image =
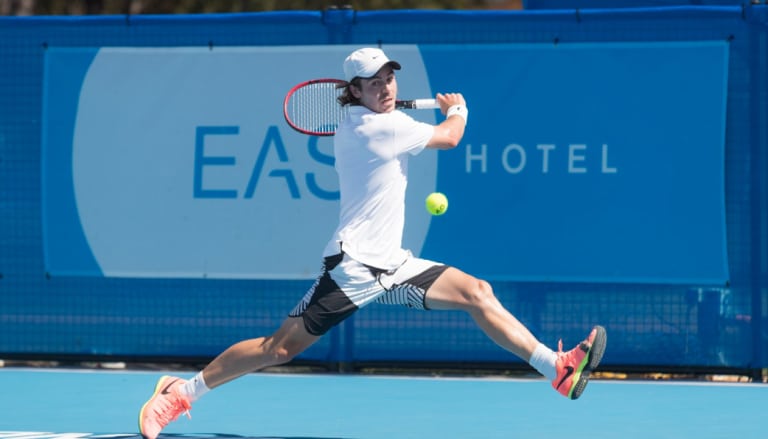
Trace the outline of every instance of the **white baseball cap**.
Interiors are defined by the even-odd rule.
[[[373,76],[384,66],[388,64],[395,70],[400,70],[401,66],[398,62],[390,60],[381,49],[375,48],[363,48],[355,51],[348,56],[345,60],[343,66],[346,81],[351,81],[354,77],[369,78]]]

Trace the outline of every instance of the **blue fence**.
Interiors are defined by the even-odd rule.
[[[311,284],[320,264],[320,253],[335,224],[338,197],[328,142],[292,133],[281,119],[281,98],[292,84],[315,77],[338,76],[344,55],[357,46],[379,45],[403,64],[399,93],[420,97],[453,90],[465,93],[472,113],[463,145],[423,160],[409,190],[408,246],[420,255],[454,265],[491,281],[500,300],[547,344],[578,342],[593,323],[606,325],[612,339],[603,363],[609,368],[758,369],[768,366],[766,190],[768,186],[768,8],[760,5],[520,11],[330,11],[192,16],[0,17],[0,355],[177,359],[211,357],[235,341],[272,332]],[[521,365],[520,360],[494,346],[463,313],[414,311],[373,305],[358,312],[301,356],[305,360],[338,363],[404,362]],[[450,213],[433,219],[423,211],[423,196],[437,189],[450,195]],[[435,112],[419,112],[415,117],[434,122]]]

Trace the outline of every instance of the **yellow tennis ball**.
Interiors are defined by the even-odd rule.
[[[429,195],[426,199],[426,208],[429,213],[433,215],[441,215],[445,213],[448,207],[448,202],[447,197],[443,194],[438,192],[434,192]]]

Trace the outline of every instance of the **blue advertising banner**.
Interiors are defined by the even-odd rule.
[[[509,47],[421,47],[429,71],[451,73],[429,75],[434,90],[461,90],[467,96],[471,117],[461,154],[440,154],[438,187],[450,197],[453,216],[433,220],[422,256],[451,255],[463,269],[494,279],[723,284],[728,281],[724,188],[725,114],[728,54],[727,42],[702,43],[521,45]]]
[[[418,255],[447,263],[489,280],[634,282],[723,284],[728,280],[724,205],[724,138],[728,51],[727,43],[666,43],[443,45],[392,45],[383,48],[404,66],[398,77],[401,98],[431,97],[437,92],[462,91],[470,108],[469,125],[462,144],[453,151],[425,151],[411,163],[405,245]],[[316,276],[322,250],[336,225],[338,200],[331,141],[294,133],[282,119],[281,103],[287,89],[307,79],[340,76],[342,59],[358,46],[299,46],[291,47],[153,48],[49,48],[46,52],[43,137],[43,217],[46,270],[55,275],[296,279]],[[448,213],[434,218],[424,210],[424,197],[435,190],[448,195]],[[438,111],[411,111],[411,115],[430,124],[443,120]]]

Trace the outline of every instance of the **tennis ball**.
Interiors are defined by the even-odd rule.
[[[447,197],[443,194],[438,192],[434,192],[429,195],[426,199],[426,208],[429,213],[433,215],[441,215],[445,213],[448,207],[448,202]]]

